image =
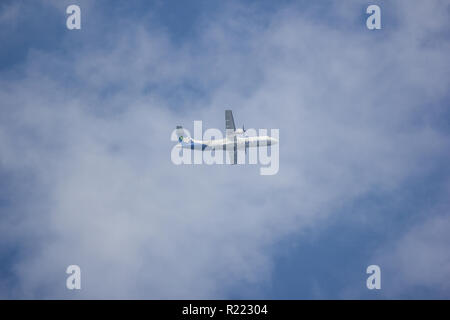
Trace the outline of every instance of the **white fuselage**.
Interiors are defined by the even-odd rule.
[[[197,140],[190,138],[185,138],[179,145],[179,147],[184,148],[195,150],[230,150],[242,150],[248,148],[264,146],[269,146],[274,145],[278,143],[277,139],[271,137],[265,136],[248,137],[236,135],[232,135],[222,139],[212,140]]]

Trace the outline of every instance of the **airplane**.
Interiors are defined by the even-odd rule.
[[[278,140],[274,138],[266,136],[260,136],[250,137],[246,135],[244,127],[236,129],[234,120],[232,110],[225,110],[225,117],[226,137],[222,139],[212,140],[197,140],[185,135],[185,132],[181,125],[176,126],[176,132],[179,143],[176,147],[203,151],[208,150],[225,150],[229,152],[231,164],[237,164],[237,150],[245,150],[247,153],[247,149],[253,147],[262,147],[274,145],[278,143]]]

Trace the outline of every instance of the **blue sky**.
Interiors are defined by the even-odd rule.
[[[0,6],[0,239],[0,298],[200,298],[335,299],[450,298],[450,239],[449,104],[449,1],[411,4],[407,1],[345,1],[190,1],[181,3],[173,1],[39,1],[3,1]],[[203,127],[224,128],[223,109],[232,108],[237,126],[280,129],[280,172],[274,176],[260,176],[257,166],[174,166],[170,160],[170,134],[178,123],[192,130],[194,120],[203,120]],[[82,291],[75,292],[65,289],[65,267],[76,263],[82,268]],[[382,290],[370,292],[366,287],[366,268],[373,263],[382,267]],[[382,30],[368,31],[365,26],[367,5],[378,4],[382,11]],[[82,30],[67,31],[65,8],[70,4],[81,5]]]

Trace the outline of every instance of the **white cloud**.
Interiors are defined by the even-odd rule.
[[[231,6],[227,13],[205,23],[197,41],[175,45],[164,32],[144,29],[141,25],[120,27],[105,47],[97,47],[94,42],[67,56],[51,53],[33,52],[25,66],[25,78],[1,80],[0,162],[4,172],[32,172],[33,187],[39,191],[39,199],[26,199],[2,225],[2,241],[19,242],[24,251],[13,269],[20,283],[12,290],[1,295],[17,297],[73,297],[64,287],[66,265],[77,264],[82,268],[82,289],[79,296],[90,298],[210,298],[227,296],[232,286],[263,281],[271,275],[271,247],[280,238],[326,220],[342,204],[374,189],[396,188],[407,176],[427,171],[434,163],[428,159],[440,158],[448,146],[448,135],[417,120],[425,111],[442,112],[424,104],[442,96],[449,84],[448,74],[440,67],[447,64],[448,42],[424,49],[419,40],[403,37],[408,24],[391,33],[384,40],[372,34],[337,30],[298,11],[266,14],[264,22],[247,10]],[[170,133],[176,124],[201,119],[218,127],[222,126],[223,108],[233,107],[237,122],[256,127],[280,128],[280,173],[275,177],[260,177],[256,167],[176,167],[170,161]],[[433,24],[422,32],[447,24],[447,16],[440,15],[441,24]],[[429,16],[416,15],[419,22],[436,13],[430,10]]]
[[[450,275],[450,254],[448,249],[450,245],[450,238],[447,233],[450,227],[450,216],[446,207],[444,212],[425,220],[423,223],[418,224],[413,227],[392,244],[388,244],[379,250],[373,258],[373,261],[379,261],[383,266],[383,274],[385,274],[385,293],[387,297],[394,297],[398,296],[427,298],[432,289],[433,297],[448,298],[450,294],[450,288],[448,280]]]

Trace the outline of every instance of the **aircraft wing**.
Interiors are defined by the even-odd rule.
[[[234,120],[233,115],[231,110],[225,110],[225,117],[226,133],[227,137],[233,134],[235,131],[236,130]]]
[[[235,132],[236,128],[235,129],[235,124],[232,112],[231,110],[225,110],[225,115],[226,135],[228,142],[232,139],[235,143],[234,142],[234,147],[230,148],[227,150],[229,155],[230,163],[233,164],[237,164],[237,148]]]
[[[228,153],[229,157],[230,164],[237,164],[237,153],[238,155],[237,148],[237,138],[234,134],[232,137],[227,137],[227,147],[226,149]],[[230,130],[232,129],[228,129],[226,130]]]

